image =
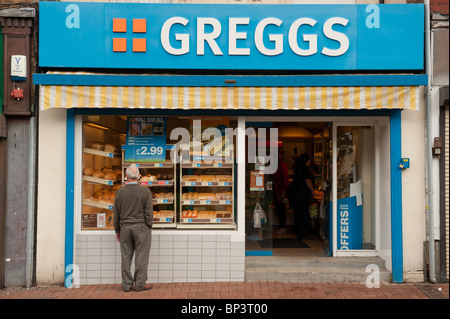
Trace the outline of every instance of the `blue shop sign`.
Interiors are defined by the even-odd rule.
[[[424,4],[342,5],[285,5],[237,4],[173,4],[40,2],[39,20],[39,63],[41,67],[113,68],[134,69],[212,69],[235,70],[423,70]]]

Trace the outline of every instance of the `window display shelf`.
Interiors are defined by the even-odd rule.
[[[133,164],[137,166],[142,177],[137,181],[140,185],[152,188],[152,202],[154,207],[153,212],[153,228],[177,228],[177,216],[175,208],[176,198],[176,166],[172,161],[168,160],[161,162],[140,162],[138,163],[124,162],[125,156],[125,150],[122,146],[122,185],[126,185],[129,183],[126,179],[126,169]]]
[[[84,153],[89,154],[106,157],[111,158],[119,158],[121,157],[121,153],[116,153],[108,152],[91,148],[84,148],[83,151]]]
[[[154,205],[159,204],[173,204],[174,200],[173,198],[161,199],[153,198],[153,203]]]
[[[95,201],[88,199],[84,199],[82,203],[84,204],[82,205],[86,205],[88,206],[100,208],[104,209],[113,210],[113,205],[108,203]]]
[[[202,223],[198,223],[190,222],[186,221],[178,224],[177,228],[180,229],[232,229],[232,230],[236,229],[236,225],[234,221],[229,223],[220,222],[216,223],[215,223],[210,220],[207,221]]]
[[[234,219],[230,218],[225,219],[218,218],[182,218],[181,221],[187,223],[232,223]]]
[[[182,200],[181,203],[183,205],[232,205],[232,201],[230,200]]]
[[[217,187],[232,186],[233,183],[231,181],[229,182],[204,182],[201,181],[197,182],[180,182],[180,185],[183,186],[196,186],[213,187]]]
[[[235,228],[234,213],[234,163],[217,163],[191,162],[181,161],[180,170],[180,195],[179,206],[180,216],[178,228],[197,228],[202,229],[231,228]]]
[[[182,168],[202,168],[206,169],[211,168],[233,168],[233,163],[213,163],[195,162],[184,162],[181,164]]]
[[[173,211],[168,210],[165,210],[161,211],[154,211],[154,214],[153,219],[154,223],[173,223],[174,221],[175,212]]]
[[[139,184],[145,186],[174,186],[174,181],[172,180],[166,180],[160,181],[156,180],[154,181],[138,181]],[[124,185],[128,184],[128,182],[123,180],[122,185]]]
[[[143,163],[128,163],[124,162],[123,164],[123,168],[127,168],[128,167],[132,164],[135,164],[137,167],[142,168],[173,168],[174,166],[175,165],[171,162],[161,162]]]
[[[83,176],[83,181],[99,184],[108,185],[112,186],[113,185],[120,183],[120,181],[116,180],[110,180],[102,178],[95,177],[84,175]]]
[[[83,168],[82,173],[83,191],[81,227],[82,230],[100,230],[113,229],[113,207],[116,190],[121,187],[122,174],[120,165],[122,154],[114,152],[118,148],[115,141],[111,143],[103,143],[112,140],[103,135],[100,139],[99,135],[91,135],[87,140],[105,141],[103,142],[87,142],[91,146],[83,148]]]

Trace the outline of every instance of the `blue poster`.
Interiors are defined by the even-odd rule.
[[[127,131],[125,149],[125,156],[124,161],[137,163],[148,162],[164,162],[166,158],[166,133],[167,119],[164,117],[150,117],[140,116],[138,117],[128,117],[127,122]]]
[[[362,249],[363,245],[362,226],[363,226],[362,217],[362,210],[363,206],[357,204],[357,196],[345,198],[337,200],[337,250],[345,250]],[[332,247],[333,236],[332,235],[332,218],[329,218],[330,247]],[[329,209],[329,216],[332,216],[332,202],[330,202]]]

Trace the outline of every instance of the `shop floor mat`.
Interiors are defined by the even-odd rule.
[[[259,242],[262,248],[271,248],[269,247],[276,248],[310,248],[305,242],[296,238],[275,238],[271,239],[265,239]]]

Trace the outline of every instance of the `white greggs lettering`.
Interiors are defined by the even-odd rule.
[[[197,18],[197,55],[204,55],[205,49],[206,42],[215,56],[224,55],[216,40],[222,33],[222,24],[215,18],[206,17],[204,18]],[[303,24],[312,28],[317,24],[317,21],[311,18],[299,18],[293,22],[289,29],[288,36],[288,41],[290,49],[297,55],[302,56],[310,56],[318,53],[318,45],[317,34],[303,34],[303,42],[307,43],[308,49],[300,48],[298,41],[298,30]],[[269,40],[274,44],[274,48],[268,48],[264,45],[263,38],[265,28],[269,25],[281,26],[284,22],[277,18],[266,18],[259,22],[254,31],[254,39],[257,50],[262,54],[268,56],[274,56],[282,54],[284,50],[283,45],[283,34],[269,34]],[[173,55],[182,55],[190,52],[189,41],[190,34],[186,33],[175,33],[175,39],[180,42],[180,48],[175,48],[170,44],[169,36],[173,25],[178,24],[185,26],[189,25],[189,20],[182,17],[172,17],[163,24],[161,32],[161,43],[166,52]],[[331,49],[324,46],[320,53],[327,56],[339,56],[344,54],[348,50],[350,43],[348,38],[345,34],[333,30],[333,26],[337,24],[345,27],[349,21],[347,19],[339,17],[333,17],[325,21],[322,29],[325,36],[329,39],[339,42],[340,46],[336,49]],[[250,18],[230,18],[228,20],[228,55],[233,56],[246,56],[250,55],[250,48],[242,48],[237,46],[237,41],[247,39],[247,32],[237,32],[238,26],[244,26],[249,24]],[[206,25],[212,26],[212,32],[206,33]]]

